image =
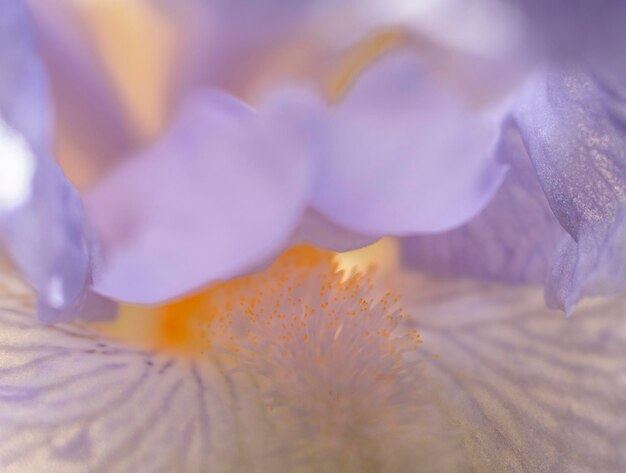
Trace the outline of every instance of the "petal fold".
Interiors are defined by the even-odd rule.
[[[480,211],[501,183],[505,169],[494,161],[495,148],[500,134],[500,117],[495,113],[471,111],[461,98],[441,89],[428,74],[417,56],[407,51],[398,51],[379,60],[364,72],[342,100],[330,109],[328,118],[329,148],[319,155],[317,179],[312,201],[314,207],[331,220],[354,231],[371,235],[425,233],[440,232],[459,225]]]
[[[500,161],[508,167],[507,175],[502,185],[486,208],[477,216],[461,227],[439,235],[427,235],[404,238],[402,242],[403,261],[406,266],[442,276],[469,276],[487,280],[494,280],[512,283],[530,282],[544,285],[549,274],[559,242],[567,235],[556,219],[550,208],[532,164],[515,126],[509,124],[499,147],[498,154]]]
[[[414,276],[403,281],[406,305],[424,340],[423,348],[435,358],[429,372],[434,383],[442,383],[441,402],[453,425],[458,426],[469,464],[461,471],[494,472],[597,472],[618,473],[626,469],[626,420],[622,414],[626,406],[624,358],[626,354],[626,322],[623,316],[626,303],[623,297],[585,302],[572,318],[564,318],[546,309],[540,288],[508,287],[471,281],[438,281]]]
[[[530,156],[554,214],[569,236],[561,245],[552,269],[547,297],[550,305],[570,312],[581,297],[604,295],[622,291],[626,280],[626,273],[623,268],[626,257],[623,217],[626,206],[626,112],[625,88],[614,89],[610,85],[581,68],[571,69],[552,69],[537,78],[515,115]]]
[[[235,98],[218,92],[198,92],[186,101],[179,116],[160,142],[125,164],[87,193],[85,199],[87,207],[103,240],[104,260],[102,271],[96,275],[95,289],[103,295],[137,303],[156,303],[182,295],[212,281],[237,276],[263,263],[281,249],[300,220],[309,186],[308,160],[288,133],[273,125],[272,114],[281,112],[270,107],[257,113]]]
[[[75,318],[77,307],[89,300],[93,245],[89,237],[79,196],[49,154],[52,146],[51,139],[50,107],[47,79],[33,41],[30,20],[25,6],[18,0],[7,0],[0,8],[0,132],[0,227],[2,239],[14,262],[39,292],[42,320]],[[106,302],[107,310],[101,314],[110,316],[114,306]]]

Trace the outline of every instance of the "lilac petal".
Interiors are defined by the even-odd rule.
[[[503,184],[486,208],[476,217],[461,227],[440,235],[429,235],[410,237],[402,240],[402,251],[405,265],[441,276],[469,276],[483,279],[504,281],[512,283],[529,282],[544,284],[549,273],[559,243],[566,235],[551,211],[532,164],[516,129],[511,126],[506,131],[499,149],[500,160],[510,168]]]
[[[48,319],[53,311],[56,319],[74,318],[78,306],[87,303],[91,297],[88,288],[91,278],[91,249],[88,245],[79,196],[48,154],[51,144],[50,105],[48,99],[46,77],[33,43],[27,13],[21,1],[12,0],[2,3],[0,19],[0,118],[0,176],[0,224],[1,236],[15,263],[39,292],[42,319]],[[108,303],[101,306],[109,308],[109,316],[113,306]]]
[[[327,131],[325,119],[326,105],[320,96],[314,91],[304,87],[281,87],[265,99],[263,109],[272,110],[271,117],[281,128],[295,140],[301,143],[302,151],[306,152],[310,161],[315,162],[316,158],[327,151],[326,143]],[[336,224],[309,206],[291,236],[288,246],[306,243],[335,251],[346,251],[366,246],[375,242],[379,238],[368,235],[364,235]]]
[[[399,281],[405,293],[404,303],[425,340],[422,348],[434,356],[434,363],[428,368],[431,381],[441,387],[441,407],[449,413],[465,445],[468,464],[462,471],[491,472],[597,472],[618,473],[626,470],[626,419],[623,415],[626,405],[626,372],[623,361],[626,354],[626,321],[624,317],[625,299],[604,299],[585,304],[579,313],[568,320],[546,310],[541,289],[503,286],[465,281],[435,281],[413,276]]]
[[[626,273],[623,269],[626,253],[623,218],[626,201],[626,119],[623,88],[618,90],[580,70],[553,70],[538,78],[516,115],[525,142],[553,212],[571,237],[562,244],[552,271],[552,278],[548,288],[548,302],[569,312],[581,297],[593,295],[606,295],[623,288],[626,281]]]
[[[330,137],[329,149],[319,157],[318,175],[312,201],[314,207],[331,220],[354,231],[372,235],[440,232],[459,225],[480,211],[500,184],[504,174],[504,167],[497,164],[493,155],[500,131],[500,121],[497,115],[472,111],[451,94],[439,89],[415,55],[401,51],[385,57],[363,73],[346,97],[329,113],[328,122]]]
[[[51,143],[51,111],[49,105],[48,85],[41,61],[36,51],[29,16],[22,0],[9,0],[2,2],[0,20],[0,110],[3,121],[16,130],[33,146],[46,147]]]
[[[164,138],[145,153],[131,160],[87,194],[85,199],[96,226],[103,238],[104,266],[96,276],[95,289],[103,295],[139,303],[155,303],[179,296],[212,281],[233,277],[253,268],[280,250],[297,224],[304,209],[309,177],[308,161],[283,130],[271,125],[271,110],[258,114],[234,98],[217,93],[198,93],[186,102],[180,115]]]

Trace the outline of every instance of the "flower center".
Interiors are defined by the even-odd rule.
[[[237,341],[247,344],[250,340],[246,338],[253,330],[252,325],[271,327],[274,332],[272,338],[283,332],[279,337],[299,337],[304,341],[308,336],[304,327],[309,316],[326,313],[325,330],[342,331],[346,321],[372,310],[391,308],[397,300],[388,293],[370,300],[363,296],[374,290],[371,278],[362,272],[381,261],[393,261],[395,243],[391,240],[383,240],[366,249],[339,255],[306,245],[298,246],[287,251],[265,270],[259,273],[216,284],[201,292],[173,303],[152,307],[122,305],[118,319],[111,323],[97,324],[98,330],[115,339],[152,349],[187,356],[197,356],[218,346],[237,352]],[[386,317],[385,326],[374,329],[364,329],[362,335],[368,337],[376,334],[388,336],[403,317],[401,309]]]

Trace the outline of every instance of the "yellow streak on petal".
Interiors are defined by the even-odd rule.
[[[392,238],[383,238],[377,242],[364,248],[337,254],[335,259],[340,270],[344,270],[348,273],[353,270],[364,272],[370,269],[375,269],[380,274],[385,273],[398,267],[399,261],[399,251],[397,239]]]
[[[377,32],[359,44],[350,52],[346,56],[331,72],[326,84],[326,88],[328,96],[332,102],[336,102],[341,99],[362,71],[370,64],[381,56],[393,49],[402,45],[407,44],[409,37],[408,33],[400,28],[392,28]]]
[[[173,21],[165,12],[148,0],[72,0],[81,16],[92,33],[95,44],[106,70],[110,75],[114,86],[139,137],[145,139],[155,136],[162,128],[166,118],[168,94],[168,89],[174,64],[178,33]]]

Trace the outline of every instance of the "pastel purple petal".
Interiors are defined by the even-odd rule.
[[[604,295],[623,290],[626,279],[626,273],[623,268],[626,257],[623,216],[626,203],[626,118],[624,112],[624,88],[616,89],[580,69],[550,70],[536,80],[516,115],[526,145],[552,209],[561,224],[570,235],[570,239],[562,244],[552,271],[552,276],[548,289],[548,302],[553,306],[570,311],[581,297],[595,295]]]
[[[9,0],[0,5],[0,155],[0,235],[14,262],[39,292],[40,316],[44,319],[66,320],[78,316],[77,307],[88,302],[91,277],[92,249],[88,240],[79,196],[49,155],[51,144],[50,106],[48,98],[46,77],[32,40],[29,19],[21,1]],[[106,302],[107,311],[109,316],[114,308],[112,304]]]
[[[459,225],[479,212],[497,189],[504,175],[504,168],[494,161],[494,152],[500,132],[499,116],[473,111],[449,91],[442,90],[427,73],[419,58],[408,52],[398,52],[384,57],[363,73],[346,97],[328,113],[329,148],[319,154],[317,179],[311,204],[329,219],[356,232],[373,235],[441,232]]]
[[[502,281],[512,283],[532,282],[543,285],[550,272],[558,244],[567,235],[556,219],[549,206],[533,167],[516,128],[510,125],[503,137],[498,153],[501,160],[509,169],[503,184],[486,208],[476,217],[461,227],[439,235],[428,235],[409,237],[402,241],[403,262],[406,266],[440,276],[468,276],[481,279]]]
[[[271,119],[294,140],[300,143],[301,149],[312,163],[327,151],[328,128],[325,118],[327,104],[317,92],[306,87],[281,87],[265,98],[262,109],[271,110]],[[364,235],[341,226],[335,223],[311,207],[307,207],[287,246],[308,243],[335,251],[344,251],[351,250],[372,244],[377,240],[379,236]]]
[[[180,114],[165,137],[145,153],[132,159],[86,194],[87,207],[103,240],[104,260],[102,271],[96,275],[95,288],[101,294],[118,299],[140,303],[156,303],[180,296],[212,281],[234,277],[254,268],[278,252],[288,240],[304,209],[309,183],[308,161],[286,132],[272,125],[272,110],[257,113],[238,100],[224,94],[207,92],[194,94],[185,103]]]
[[[30,16],[22,0],[5,0],[0,7],[0,110],[3,120],[22,134],[27,141],[41,147],[49,146],[51,138],[51,110],[49,104],[48,84],[44,69],[35,47]]]

